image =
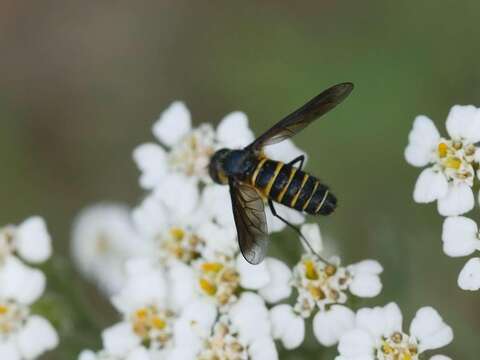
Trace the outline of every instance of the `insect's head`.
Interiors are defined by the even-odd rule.
[[[224,148],[219,150],[214,153],[210,160],[209,169],[209,175],[216,183],[221,184],[228,184],[228,178],[225,172],[224,167],[224,161],[231,151],[231,150]]]

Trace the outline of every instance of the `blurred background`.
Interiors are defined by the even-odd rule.
[[[456,284],[457,276],[466,259],[448,259],[441,251],[441,220],[434,205],[415,205],[411,195],[419,170],[407,165],[402,155],[414,117],[422,113],[432,117],[443,132],[447,113],[452,104],[480,104],[478,1],[302,1],[233,2],[157,1],[24,1],[4,0],[0,2],[0,200],[0,224],[15,223],[32,214],[40,214],[47,219],[57,253],[65,258],[50,261],[44,269],[49,273],[49,291],[43,305],[54,304],[54,314],[69,314],[68,318],[53,319],[64,335],[60,348],[43,359],[74,359],[81,348],[100,346],[99,330],[118,319],[108,303],[76,275],[68,258],[70,225],[80,209],[94,202],[109,199],[135,205],[144,194],[138,186],[138,172],[130,156],[135,145],[152,140],[151,124],[171,101],[182,98],[189,105],[195,122],[217,122],[227,113],[237,109],[246,112],[256,134],[333,83],[352,80],[357,88],[343,105],[294,139],[309,155],[307,169],[332,186],[341,204],[334,216],[316,220],[347,264],[365,258],[377,258],[384,266],[384,290],[380,298],[359,302],[357,306],[373,306],[396,300],[404,311],[406,327],[419,306],[434,305],[454,329],[455,341],[443,352],[459,360],[476,358],[480,328],[480,294],[461,291]],[[311,339],[301,350],[281,354],[282,359],[332,359],[337,350],[324,350]],[[271,252],[294,263],[299,253],[298,243],[278,241]],[[287,246],[297,249],[293,257]]]

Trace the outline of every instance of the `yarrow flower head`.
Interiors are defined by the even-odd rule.
[[[279,305],[272,310],[272,314],[277,337],[283,341],[285,346],[291,348],[300,345],[301,341],[292,334],[289,334],[287,324],[296,323],[298,328],[303,328],[304,319],[310,317],[316,311],[313,322],[315,336],[320,343],[326,346],[334,345],[338,340],[339,335],[344,331],[352,326],[353,313],[348,307],[341,305],[346,303],[350,293],[359,297],[374,297],[380,293],[382,286],[379,275],[383,270],[380,264],[373,260],[367,260],[345,267],[340,265],[340,259],[336,257],[331,258],[329,263],[327,264],[311,253],[303,256],[299,263],[293,268],[293,275],[291,284],[298,294],[294,306],[284,305]],[[317,251],[321,249],[321,239],[318,225],[306,224],[302,226],[302,232]]]
[[[183,102],[175,101],[161,115],[159,119],[153,126],[153,134],[162,145],[151,143],[141,145],[134,151],[134,158],[142,173],[140,184],[146,189],[153,189],[163,183],[170,173],[178,173],[205,182],[210,182],[207,170],[211,155],[217,150],[223,147],[234,148],[240,148],[249,144],[253,139],[253,132],[249,129],[247,116],[240,112],[234,112],[228,115],[221,121],[216,130],[208,122],[195,128],[192,127],[191,114]]]
[[[412,165],[418,167],[430,166],[422,171],[416,183],[413,196],[416,202],[423,203],[438,201],[438,210],[441,215],[446,216],[460,215],[469,211],[473,208],[475,202],[472,187],[478,175],[477,169],[480,158],[480,151],[476,145],[480,138],[480,110],[473,106],[463,106],[457,105],[452,107],[446,121],[446,126],[449,137],[445,138],[441,137],[432,120],[425,116],[418,116],[415,120],[409,136],[409,143],[405,151],[405,159]]]
[[[141,241],[133,226],[129,208],[124,205],[113,203],[102,203],[84,209],[75,220],[72,232],[71,244],[71,254],[77,268],[86,278],[96,284],[104,294],[111,295],[119,290],[124,282],[124,263],[129,258],[149,254],[148,243]]]
[[[453,340],[453,330],[445,323],[436,310],[430,307],[424,307],[418,310],[410,325],[408,333],[402,330],[402,315],[398,306],[393,302],[384,307],[366,308],[360,309],[355,316],[354,327],[341,336],[338,347],[339,355],[335,360],[361,360],[366,359],[377,360],[419,360],[425,351],[437,349],[447,345]],[[438,355],[430,358],[440,360],[449,358]]]

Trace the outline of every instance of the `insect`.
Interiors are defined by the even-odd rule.
[[[323,115],[338,105],[349,95],[353,88],[353,83],[342,83],[330,87],[298,109],[281,120],[243,149],[237,150],[223,148],[214,153],[209,163],[209,174],[216,183],[229,185],[233,212],[238,236],[239,247],[245,259],[252,264],[259,264],[265,257],[268,244],[268,235],[265,211],[265,202],[270,207],[272,214],[295,230],[306,243],[309,248],[313,250],[298,228],[291,224],[277,213],[273,202],[280,203],[294,209],[313,215],[330,215],[336,208],[337,200],[328,187],[315,177],[303,171],[304,155],[300,156],[287,163],[272,160],[267,158],[263,153],[263,148],[268,145],[275,144],[293,136],[305,128],[316,119]],[[299,163],[298,168],[293,165]]]

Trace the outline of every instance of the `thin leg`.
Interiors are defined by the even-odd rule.
[[[328,265],[332,264],[331,263],[318,254],[312,247],[308,241],[297,227],[292,224],[282,217],[277,213],[272,200],[268,198],[268,203],[271,210],[272,214],[283,222],[288,226],[294,230],[300,237],[311,253],[318,257],[321,261]]]
[[[298,162],[300,162],[299,169],[301,170],[303,167],[304,162],[305,158],[305,156],[304,155],[300,155],[288,163],[287,165],[294,165]]]

